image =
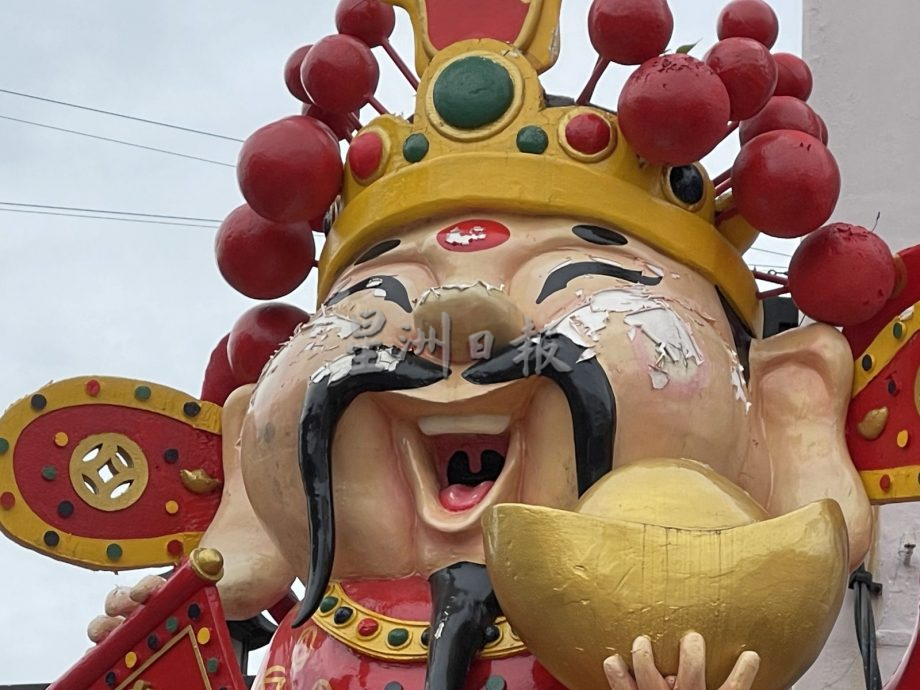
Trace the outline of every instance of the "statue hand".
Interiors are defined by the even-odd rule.
[[[105,615],[94,618],[88,625],[87,633],[91,641],[98,644],[108,637],[125,619],[129,615],[147,601],[149,597],[165,584],[166,580],[158,576],[152,575],[145,577],[132,587],[117,587],[107,595],[105,602]]]
[[[618,654],[605,660],[605,671],[611,690],[707,690],[705,678],[705,643],[703,637],[697,633],[688,633],[681,642],[678,676],[663,677],[655,665],[651,641],[646,637],[639,637],[634,641],[632,650],[633,674]],[[759,668],[760,658],[755,652],[747,651],[740,655],[731,673],[718,690],[750,690]]]

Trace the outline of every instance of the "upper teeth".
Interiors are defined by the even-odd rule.
[[[425,416],[418,420],[419,427],[423,434],[430,436],[446,434],[472,434],[497,435],[506,431],[510,423],[510,415],[470,415],[466,416],[450,415]]]

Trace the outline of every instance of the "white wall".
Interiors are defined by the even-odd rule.
[[[834,219],[872,227],[881,212],[878,232],[897,250],[920,242],[920,74],[916,54],[920,31],[920,3],[903,0],[804,0],[804,54],[815,75],[815,90],[810,103],[827,121],[830,131],[830,146],[843,172],[843,192]],[[885,591],[875,604],[880,664],[884,680],[897,667],[914,630],[920,596],[920,548],[908,566],[899,553],[905,543],[916,543],[920,533],[920,503],[881,508],[876,547],[869,566]],[[865,687],[855,639],[852,601],[849,596],[834,632],[819,661],[796,686],[796,690],[860,690]]]

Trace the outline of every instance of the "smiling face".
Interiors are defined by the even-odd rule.
[[[253,396],[242,434],[243,467],[250,499],[284,553],[301,574],[308,569],[307,511],[297,459],[302,409],[310,383],[356,371],[349,349],[380,344],[421,352],[424,342],[409,342],[433,329],[438,339],[449,343],[449,378],[413,391],[366,392],[347,406],[337,424],[332,442],[332,473],[337,547],[334,574],[336,578],[390,578],[431,571],[460,560],[483,562],[480,520],[487,507],[505,501],[568,508],[578,499],[577,439],[605,425],[616,435],[612,464],[619,465],[650,457],[688,457],[707,463],[732,481],[737,480],[748,437],[748,404],[728,319],[714,287],[687,268],[614,229],[584,225],[573,219],[493,215],[486,219],[464,217],[420,224],[399,233],[399,239],[372,247],[339,277],[320,313],[279,352],[267,368]],[[577,348],[579,365],[595,366],[594,382],[605,375],[616,401],[616,413],[598,421],[598,402],[589,400],[573,419],[572,402],[549,376],[516,377],[505,383],[478,386],[461,375],[505,349],[522,351],[522,329],[531,326]],[[423,355],[440,366],[448,347]],[[494,338],[490,353],[484,352],[486,331]]]

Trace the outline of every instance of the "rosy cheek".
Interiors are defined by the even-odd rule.
[[[444,250],[455,252],[475,252],[494,248],[506,242],[510,237],[510,230],[504,225],[496,221],[484,219],[470,219],[448,226],[437,233],[437,241]]]

